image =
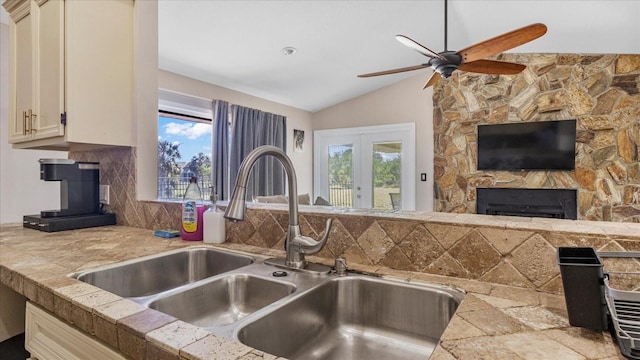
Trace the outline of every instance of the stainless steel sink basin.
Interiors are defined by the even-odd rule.
[[[348,276],[330,280],[254,320],[239,330],[236,335],[238,340],[247,345],[272,354],[292,359],[404,359],[427,358],[432,352],[463,297],[462,293],[448,288],[424,285],[417,285],[361,276]]]
[[[186,322],[203,327],[221,326],[233,323],[262,308],[290,294],[295,290],[295,286],[289,283],[283,283],[262,278],[243,274],[235,274],[216,279],[160,298],[150,303],[149,307],[173,316]]]
[[[175,288],[248,265],[254,262],[253,257],[204,247],[202,248],[189,248],[137,259],[86,271],[71,275],[79,280],[93,285],[123,297],[132,298],[141,298]]]

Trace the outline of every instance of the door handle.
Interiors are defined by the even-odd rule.
[[[33,122],[33,118],[36,117],[37,117],[37,115],[32,113],[32,109],[29,109],[28,112],[28,116],[29,120],[27,122],[29,126],[28,132],[30,135],[33,131],[34,132],[38,130],[34,129]]]
[[[27,131],[27,111],[23,111],[23,135],[25,135],[26,137]]]

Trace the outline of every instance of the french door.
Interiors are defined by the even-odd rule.
[[[314,131],[314,194],[328,200],[333,206],[351,208],[363,208],[385,210],[393,210],[398,209],[415,210],[415,123],[401,124]]]

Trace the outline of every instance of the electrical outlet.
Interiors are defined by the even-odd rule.
[[[421,181],[427,181],[427,174],[425,173],[421,173]]]
[[[99,188],[99,197],[100,203],[101,203],[105,205],[110,205],[110,185],[100,185]]]

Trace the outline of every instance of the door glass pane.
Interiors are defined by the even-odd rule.
[[[401,209],[400,199],[401,187],[401,158],[402,142],[380,142],[373,144],[372,150],[373,164],[372,184],[373,194],[373,209]]]
[[[348,144],[346,145],[332,145],[328,147],[328,163],[329,201],[333,206],[340,207],[344,207],[353,208],[353,164],[352,159],[353,145]]]

